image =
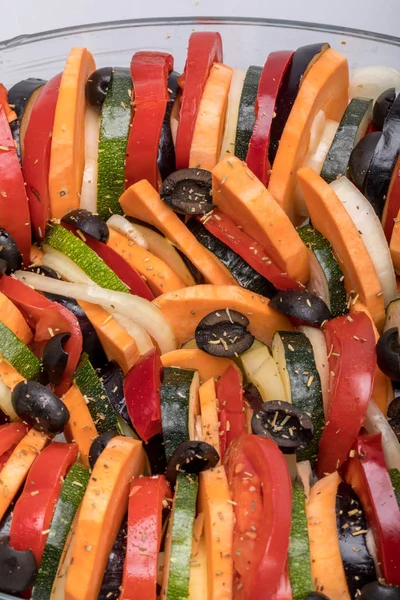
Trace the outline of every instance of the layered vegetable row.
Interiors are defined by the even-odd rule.
[[[48,599],[291,600],[399,599],[400,593],[400,403],[396,393],[400,383],[399,304],[396,275],[400,270],[400,94],[400,72],[384,67],[358,69],[349,84],[347,59],[324,43],[269,54],[263,67],[250,66],[245,74],[224,64],[221,37],[216,33],[195,32],[190,37],[184,73],[175,73],[172,55],[154,51],[135,52],[129,68],[97,68],[87,48],[73,48],[62,73],[50,80],[28,79],[0,92],[0,470],[0,590],[23,598]]]

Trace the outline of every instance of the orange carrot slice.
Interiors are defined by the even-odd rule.
[[[304,78],[284,129],[273,165],[269,187],[270,192],[276,200],[292,219],[296,219],[295,192],[297,181],[297,171],[304,163],[308,150],[312,125],[316,116],[320,110],[324,111],[326,119],[330,119],[336,121],[340,120],[348,104],[348,96],[349,76],[347,58],[329,47],[312,66]]]
[[[111,228],[109,230],[109,238],[107,244],[116,252],[132,267],[139,273],[146,282],[155,296],[186,287],[185,284],[179,277],[164,261],[157,257],[147,250],[134,242],[130,241],[127,237]]]
[[[133,337],[129,335],[125,329],[106,311],[98,305],[83,301],[79,301],[79,305],[81,306],[98,335],[105,352],[109,361],[115,360],[126,374],[139,358],[140,354],[136,343]]]
[[[200,380],[203,383],[212,378],[218,379],[225,371],[228,367],[234,364],[230,359],[212,356],[199,349],[179,349],[167,353],[161,356],[161,360],[164,367],[177,367],[185,369],[192,369],[198,371]]]
[[[7,509],[27,476],[29,470],[37,456],[50,440],[47,435],[32,428],[15,448],[13,452],[5,464],[0,474],[0,520],[2,519]]]
[[[108,558],[122,521],[127,510],[129,489],[132,477],[138,477],[143,474],[144,464],[144,452],[141,441],[125,438],[119,436],[112,439],[98,459],[96,463],[82,502],[73,543],[72,557],[67,576],[65,592],[65,600],[97,600]]]
[[[7,360],[0,356],[0,379],[5,385],[11,389],[13,389],[20,381],[24,381],[25,378],[9,363],[8,364]]]
[[[313,225],[331,244],[345,277],[345,285],[347,292],[351,293],[361,300],[368,309],[378,330],[381,331],[384,323],[385,315],[383,295],[382,289],[371,258],[353,221],[331,187],[309,167],[298,170],[298,178]]]
[[[246,233],[263,245],[266,252],[275,264],[293,279],[305,284],[309,277],[309,266],[307,249],[289,218],[257,177],[249,170],[245,164],[236,157],[227,154],[213,169],[213,202],[237,224],[242,226]]]
[[[218,454],[221,455],[219,426],[218,405],[214,378],[210,378],[200,386],[199,391],[200,407],[201,411],[202,433],[203,439],[217,450]]]
[[[66,394],[63,395],[62,399],[69,411],[70,415],[70,419],[64,431],[65,436],[68,442],[75,442],[78,447],[80,460],[84,466],[89,467],[89,453],[90,447],[93,441],[98,435],[97,431],[84,397],[77,386],[72,385]]]
[[[84,165],[85,131],[85,114],[86,110],[85,91],[86,82],[89,76],[96,68],[94,60],[90,52],[85,48],[73,48],[68,57],[61,80],[55,115],[52,139],[49,178],[49,186],[51,209],[51,217],[60,218],[69,211],[79,207]]]
[[[147,181],[142,180],[126,190],[119,200],[125,214],[138,219],[155,227],[159,230],[188,257],[204,276],[206,281],[215,285],[227,285],[236,283],[232,276],[217,258],[200,244],[169,206],[164,203],[154,188]]]
[[[208,314],[216,310],[236,310],[247,316],[249,320],[249,330],[256,338],[267,345],[271,343],[273,333],[278,330],[292,330],[292,325],[286,316],[269,307],[268,299],[242,288],[234,286],[197,285],[163,295],[157,298],[153,303],[160,308],[164,315],[170,322],[180,345],[194,337],[197,324]]]
[[[31,341],[33,336],[32,332],[20,311],[7,296],[0,292],[0,321],[4,324],[26,345]]]
[[[190,150],[189,167],[197,166],[199,168],[210,170],[215,166],[220,156],[225,123],[229,92],[232,78],[233,70],[229,67],[221,63],[215,63],[212,67],[203,92],[195,124],[193,136]]]

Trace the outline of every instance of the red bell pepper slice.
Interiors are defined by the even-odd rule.
[[[291,522],[291,482],[285,459],[276,444],[272,440],[249,434],[244,434],[232,442],[226,457],[225,464],[232,499],[234,503],[235,522],[233,538],[234,585],[233,600],[275,600],[277,591],[282,587],[282,578],[287,560]]]
[[[218,400],[219,412],[220,442],[221,458],[223,458],[230,442],[246,432],[245,410],[245,406],[244,402],[241,371],[235,366],[231,365],[221,376],[217,382],[216,387],[216,395]]]
[[[240,226],[236,225],[232,219],[218,209],[214,209],[211,215],[207,215],[203,217],[198,217],[200,221],[209,232],[244,259],[252,268],[269,281],[278,289],[282,290],[289,289],[304,289],[304,286],[292,279],[278,268],[267,255],[263,246],[242,230]]]
[[[46,225],[50,217],[50,199],[48,183],[52,135],[54,120],[59,88],[62,74],[58,74],[45,85],[33,108],[25,135],[24,142],[24,152],[22,169],[29,201],[29,207],[33,229],[38,240],[42,240],[45,235]]]
[[[175,148],[176,156],[176,169],[188,168],[189,163],[190,151],[195,124],[203,91],[211,68],[214,63],[223,61],[222,42],[220,34],[216,32],[194,32],[190,36],[186,63],[183,77],[184,83]]]
[[[146,178],[156,190],[159,186],[160,176],[158,170],[157,161],[161,131],[169,99],[168,86],[168,75],[173,69],[174,62],[172,55],[161,52],[140,51],[135,53],[132,58],[130,68],[134,91],[134,114],[128,141],[125,168],[126,187]]]
[[[277,52],[272,52],[268,57],[263,68],[259,84],[255,108],[256,117],[253,132],[250,141],[246,161],[249,168],[261,181],[267,187],[269,181],[272,167],[268,155],[270,140],[271,127],[275,113],[276,102],[283,78],[291,64],[294,51],[279,51]]]
[[[395,222],[396,219],[400,210],[400,154],[393,171],[387,197],[386,205],[384,211],[384,218],[383,225],[386,238],[389,244],[391,238]]]
[[[319,477],[337,470],[346,460],[352,445],[362,426],[372,391],[376,366],[375,336],[370,319],[365,313],[356,313],[349,316],[338,317],[328,322],[323,329],[327,346],[330,375],[330,392],[328,414],[319,444],[319,450],[316,469]]]
[[[382,572],[387,584],[400,586],[400,511],[386,465],[381,440],[381,433],[359,436],[353,446],[354,451],[347,461],[345,476],[347,482],[353,487],[361,501],[374,537],[375,544],[377,549],[378,559]]]
[[[46,531],[49,529],[55,508],[56,503],[60,493],[64,476],[77,457],[77,445],[57,442],[52,442],[35,460],[30,470],[22,493],[15,506],[13,516],[10,533],[10,546],[20,551],[31,549],[35,556],[38,566],[42,557],[47,537]]]
[[[124,390],[126,405],[130,419],[136,431],[142,440],[146,442],[152,437],[161,432],[161,418],[160,395],[162,365],[158,351],[154,348],[140,358],[127,374],[124,380]]]
[[[114,272],[130,290],[131,294],[137,295],[150,301],[154,300],[154,296],[150,289],[139,273],[128,264],[115,250],[103,243],[85,234],[85,242]],[[77,228],[69,224],[63,224],[63,226],[70,231],[80,239],[81,239],[77,232]]]
[[[0,425],[0,456],[9,450],[13,446],[19,443],[20,440],[26,435],[27,431],[26,426],[21,423],[8,423],[10,424]]]
[[[30,218],[28,200],[25,189],[25,185],[16,149],[10,127],[8,117],[11,111],[4,99],[0,104],[0,220],[1,226],[7,230],[15,241],[22,255],[23,261],[25,265],[29,265],[29,261],[31,242],[31,235]]]
[[[166,500],[172,498],[170,486],[164,476],[148,477],[133,478],[130,489],[128,509],[127,547],[120,600],[131,600],[135,598],[142,598],[148,600],[157,600],[157,584],[158,554],[160,550],[162,527],[162,511],[167,505]]]
[[[59,396],[66,392],[69,388],[82,351],[82,336],[78,320],[70,311],[56,302],[52,302],[20,281],[4,274],[0,280],[0,290],[17,306],[24,316],[31,328],[35,330],[35,341],[40,342],[49,340],[55,333],[68,332],[72,335],[65,345],[65,349],[68,354],[68,360],[62,381],[56,388],[56,392]]]

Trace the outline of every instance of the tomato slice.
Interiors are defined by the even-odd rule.
[[[289,542],[291,523],[291,481],[283,454],[272,440],[248,434],[243,434],[231,443],[225,462],[232,499],[234,504],[235,522],[233,542],[234,578],[234,587],[233,600],[275,600],[277,592],[282,589],[282,575],[285,571]]]

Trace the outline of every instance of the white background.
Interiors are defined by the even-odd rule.
[[[112,20],[153,17],[184,16],[238,16],[276,18],[339,25],[378,32],[400,37],[400,0],[61,0],[21,0],[12,2],[8,0],[0,0],[0,4],[3,8],[0,23],[0,40],[8,39],[15,36],[69,26]]]

